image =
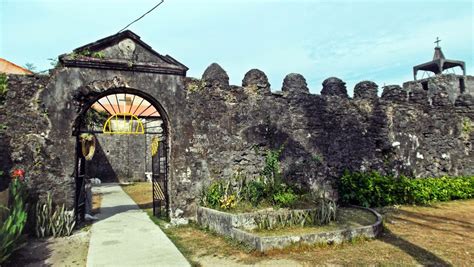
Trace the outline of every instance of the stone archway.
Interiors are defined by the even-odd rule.
[[[101,177],[103,182],[123,182],[151,180],[151,184],[153,211],[155,215],[163,213],[169,214],[168,166],[169,158],[169,131],[168,114],[161,104],[152,96],[140,90],[126,87],[113,87],[101,92],[90,92],[79,100],[80,106],[73,133],[76,137],[75,198],[75,208],[78,219],[82,219],[86,210],[86,184],[90,183],[89,178]],[[85,152],[86,137],[93,140],[95,155],[87,156],[90,151]],[[106,82],[101,85],[102,89],[110,83]],[[119,79],[115,78],[116,84]]]
[[[55,195],[57,203],[66,202],[68,207],[73,208],[77,197],[76,188],[81,187],[76,178],[77,170],[77,162],[76,153],[70,153],[77,150],[77,145],[80,132],[80,119],[97,99],[104,95],[125,92],[146,98],[158,110],[163,119],[166,126],[165,132],[167,137],[166,144],[167,164],[169,169],[183,169],[184,164],[180,158],[186,139],[177,134],[189,124],[189,119],[185,117],[187,113],[183,106],[186,96],[184,85],[187,67],[168,55],[164,56],[158,53],[140,39],[140,37],[129,31],[124,31],[78,48],[71,53],[59,56],[59,64],[51,73],[44,90],[38,91],[41,110],[47,111],[48,127],[49,131],[44,133],[48,141],[48,153],[54,160],[51,168],[49,163],[44,166],[55,170],[55,177],[47,178],[54,181],[59,185],[54,187],[60,194]],[[167,172],[167,178],[170,183],[165,191],[173,195],[177,187],[173,181],[178,172]],[[175,198],[167,202],[167,211],[175,210]],[[168,113],[173,114],[173,118],[168,118]]]

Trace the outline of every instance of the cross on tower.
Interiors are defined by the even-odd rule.
[[[437,47],[439,47],[439,42],[442,41],[438,38],[440,37],[436,37],[436,41],[433,43],[436,43]]]

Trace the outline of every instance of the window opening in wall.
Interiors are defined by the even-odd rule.
[[[459,81],[459,86],[461,95],[462,94],[465,92],[465,85],[464,78],[460,78]]]
[[[429,91],[428,90],[428,83],[429,82],[425,81],[421,83],[422,85],[423,90]]]

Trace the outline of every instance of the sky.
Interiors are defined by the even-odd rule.
[[[474,34],[473,1],[451,0],[350,1],[270,0],[213,0],[166,0],[162,5],[129,28],[138,35],[157,52],[170,55],[189,67],[188,76],[200,78],[206,67],[215,61],[228,72],[231,84],[240,85],[245,73],[252,68],[258,68],[265,72],[270,80],[272,91],[280,90],[285,76],[290,73],[301,73],[305,78],[312,93],[320,93],[324,79],[334,76],[345,80],[350,96],[356,83],[365,80],[375,81],[379,86],[402,83],[413,79],[412,66],[432,60],[435,37],[441,38],[440,45],[447,58],[466,61],[468,75],[474,75]],[[19,65],[34,64],[39,71],[51,68],[49,60],[83,45],[113,34],[157,4],[159,0],[0,0],[0,56]]]

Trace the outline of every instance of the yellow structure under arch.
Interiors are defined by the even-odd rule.
[[[160,141],[158,137],[153,137],[151,143],[151,150],[152,156],[154,156],[158,153],[159,145],[159,141]]]
[[[117,113],[117,114],[110,116],[105,123],[103,127],[103,133],[108,134],[144,134],[144,127],[142,121],[137,116],[130,113]]]

